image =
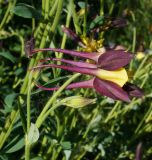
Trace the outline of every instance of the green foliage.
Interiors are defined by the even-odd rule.
[[[0,52],[0,56],[2,56],[9,60],[13,63],[17,62],[16,61],[16,58],[13,56],[12,56],[10,52]]]
[[[24,18],[31,18],[40,19],[41,16],[39,12],[33,7],[29,5],[22,3],[20,3],[16,5],[10,12],[15,14],[16,15],[17,15]]]
[[[142,145],[142,159],[149,160],[152,156],[152,140],[151,136],[152,130],[152,90],[151,92],[152,84],[152,33],[152,5],[151,0],[135,0],[134,3],[130,0],[122,1],[114,1],[110,0],[104,1],[69,1],[55,0],[21,1],[12,0],[8,1],[0,0],[0,159],[5,160],[27,159],[36,160],[56,160],[60,159],[65,160],[101,160],[134,160],[137,146],[141,141]],[[74,59],[70,56],[66,56],[61,53],[47,52],[41,52],[28,59],[24,49],[26,41],[29,37],[34,36],[35,40],[35,48],[47,48],[51,47],[58,48],[63,48],[75,50],[82,50],[78,45],[66,36],[61,29],[61,25],[65,25],[77,33],[83,38],[85,34],[90,38],[100,38],[104,40],[103,45],[109,47],[121,45],[134,54],[135,58],[127,68],[131,83],[133,82],[144,90],[144,96],[141,100],[133,98],[129,104],[123,102],[115,101],[97,94],[91,89],[81,89],[65,90],[66,86],[73,81],[82,81],[89,78],[83,76],[77,75],[58,69],[47,69],[36,71],[31,76],[29,69],[38,64],[40,59],[48,57],[59,58],[69,58]],[[106,17],[125,17],[128,23],[127,27],[123,28],[107,29],[107,21]],[[62,86],[59,91],[44,91],[36,87],[35,84],[40,84],[45,87]],[[93,34],[92,29],[105,26],[96,37]],[[135,57],[139,51],[145,54],[144,58],[139,60]],[[84,9],[88,12],[84,15]],[[73,58],[77,61],[79,59]]]

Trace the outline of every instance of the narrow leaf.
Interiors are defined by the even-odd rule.
[[[2,56],[7,59],[11,61],[13,63],[17,62],[16,61],[16,58],[9,52],[3,51],[5,52],[1,51],[3,52],[0,52],[0,56]]]

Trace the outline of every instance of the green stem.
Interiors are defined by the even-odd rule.
[[[28,133],[30,126],[31,116],[30,113],[31,115],[30,111],[31,109],[30,108],[30,104],[31,90],[31,84],[33,75],[33,71],[31,71],[29,75],[28,85],[27,98],[27,133]]]
[[[55,100],[59,95],[66,87],[68,85],[75,79],[81,75],[82,74],[76,73],[78,74],[75,74],[62,85],[53,95],[48,101],[40,114],[37,119],[36,124],[38,128],[40,127],[44,119],[45,120],[43,117],[45,116],[46,119],[45,113],[46,114],[47,114],[47,110],[48,110],[51,104],[53,104],[53,103]]]
[[[49,25],[48,23],[45,27],[45,29],[42,37],[41,42],[39,47],[42,48],[45,46],[46,38],[48,34],[48,31]],[[29,76],[29,72],[28,71],[25,78],[21,89],[21,93],[26,93],[27,91],[28,80]],[[41,55],[41,51],[40,54],[39,52],[36,58],[32,58],[29,65],[29,68],[32,68],[35,64],[36,62],[37,64],[37,58],[38,60]],[[39,75],[37,74],[35,74],[34,78]]]
[[[68,13],[66,19],[66,27],[69,27],[71,18],[71,10],[72,10],[71,6],[72,0],[71,0],[68,7]],[[64,32],[61,45],[61,49],[64,49],[65,47],[66,42],[67,38],[67,36]],[[57,58],[62,58],[63,54],[64,53],[59,53],[57,56]],[[61,73],[60,72],[60,68],[59,70],[56,71],[58,71],[57,74]],[[60,64],[60,63],[61,62],[57,63]]]
[[[133,35],[132,48],[132,53],[135,53],[136,43],[136,27],[134,25],[133,30]],[[133,22],[135,23],[135,16],[133,12],[131,10],[131,14]],[[130,64],[130,71],[133,67],[133,59]]]
[[[151,112],[152,114],[152,104],[149,109],[146,113],[143,118],[140,122],[135,131],[135,136],[139,131],[139,130],[145,121],[146,124],[146,122],[147,116],[148,118]]]
[[[42,0],[42,13],[43,17],[45,13],[45,6],[46,0]]]
[[[10,9],[15,5],[16,1],[16,0],[12,1],[9,1],[8,7],[2,20],[0,24],[0,31],[2,29],[4,25],[7,20],[7,16],[8,17],[10,13]]]
[[[105,124],[106,123],[112,118],[113,118],[113,115],[115,111],[117,108],[118,107],[119,107],[120,102],[118,102],[120,101],[116,102],[115,106],[113,108],[110,112],[105,120]]]
[[[54,14],[57,7],[58,1],[59,0],[55,0],[54,4],[51,8],[51,9],[49,13],[49,17],[52,17]]]
[[[68,28],[70,24],[71,16],[72,9],[71,4],[72,6],[72,0],[71,0],[68,7],[68,12],[66,20],[66,27]],[[66,38],[67,40],[67,35],[64,33],[62,40],[61,47],[61,49],[64,49],[65,48]],[[62,56],[61,55],[61,57],[62,57]]]
[[[104,0],[100,0],[100,16],[103,16],[104,14]]]
[[[25,134],[27,132],[26,121],[26,117],[24,113],[22,106],[21,108],[22,101],[21,96],[19,96],[18,101],[18,106],[19,114],[22,122],[22,126]]]
[[[31,110],[30,112],[31,109],[30,104],[31,90],[31,84],[33,75],[33,71],[31,71],[29,75],[28,85],[27,98],[27,132],[25,136],[25,160],[30,160],[30,145],[28,141],[28,137],[27,136],[30,128],[31,118]]]
[[[39,129],[41,125],[50,114],[50,113],[60,106],[62,104],[58,104],[53,106],[41,117],[41,121],[39,123],[37,120],[36,125]]]
[[[76,33],[80,33],[81,35],[81,32],[82,34],[81,29],[79,25],[79,18],[77,14],[75,9],[74,0],[71,0],[72,5],[71,3],[72,15],[74,24],[76,32]]]
[[[30,160],[30,144],[29,144],[27,135],[26,133],[25,140],[25,160]]]
[[[14,123],[19,113],[19,111],[15,109],[11,112],[11,114],[7,119],[5,126],[0,135],[0,150],[3,146],[3,145],[7,139],[9,135],[10,134]]]
[[[61,12],[62,12],[63,0],[59,0],[58,2],[58,6],[56,14],[51,28],[50,30],[53,34],[55,30],[59,21]]]
[[[136,71],[134,75],[134,81],[138,76],[138,75],[143,67],[145,63],[149,57],[148,55],[146,56],[145,56],[141,63]]]
[[[87,24],[87,8],[88,2],[89,1],[85,0],[85,12],[84,17],[83,30],[83,36],[86,36]]]
[[[46,0],[45,2],[45,6],[44,19],[48,19],[49,11],[49,7],[50,3],[49,5],[49,0]]]

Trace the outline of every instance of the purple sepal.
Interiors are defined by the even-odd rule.
[[[126,102],[130,102],[130,100],[128,94],[120,87],[116,84],[110,81],[102,80],[101,80],[97,78],[95,78],[94,83],[94,87],[96,90],[98,92],[103,95],[111,98],[117,100],[121,100]]]
[[[81,73],[89,75],[96,76],[97,74],[98,69],[94,68],[84,68],[80,67],[68,66],[61,65],[51,64],[47,64],[45,65],[41,65],[34,67],[31,69],[29,70],[33,70],[45,68],[53,68],[51,67],[56,68],[58,68],[63,69],[74,72]]]
[[[40,49],[34,50],[32,51],[30,56],[31,56],[37,53],[37,52],[46,51],[63,52],[61,53],[67,54],[73,56],[81,57],[82,58],[94,60],[96,62],[98,62],[98,59],[100,55],[100,53],[94,52],[91,53],[87,52],[76,51],[63,49],[49,48],[43,48],[45,49]]]
[[[97,65],[89,63],[84,62],[80,62],[69,60],[64,59],[52,58],[48,58],[40,60],[40,62],[45,62],[50,60],[54,61],[58,61],[73,65],[74,66],[76,66],[86,68],[97,68]]]
[[[93,88],[93,84],[94,78],[86,81],[79,82],[73,83],[72,83],[66,87],[66,89],[70,89],[83,88]],[[50,88],[42,86],[36,83],[34,84],[39,88],[43,90],[52,91],[60,89],[58,88],[60,87],[56,87]]]
[[[123,86],[123,89],[132,97],[136,97],[140,98],[144,96],[144,94],[143,90],[138,87],[135,85],[128,82]]]
[[[129,53],[122,51],[115,50],[111,50],[109,51],[108,51],[101,55],[98,60],[98,67],[106,70],[115,70],[120,68],[126,65],[130,62],[133,57],[133,55]]]

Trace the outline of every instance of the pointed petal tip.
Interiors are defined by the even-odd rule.
[[[130,103],[131,101],[128,94],[119,86],[116,84],[110,81],[105,80],[101,80],[97,78],[95,78],[94,83],[93,82],[94,87],[99,94],[100,92],[100,94],[111,98],[115,100],[125,101],[126,102]]]
[[[123,87],[124,90],[132,97],[142,98],[144,95],[144,91],[142,89],[131,83],[127,82]]]

